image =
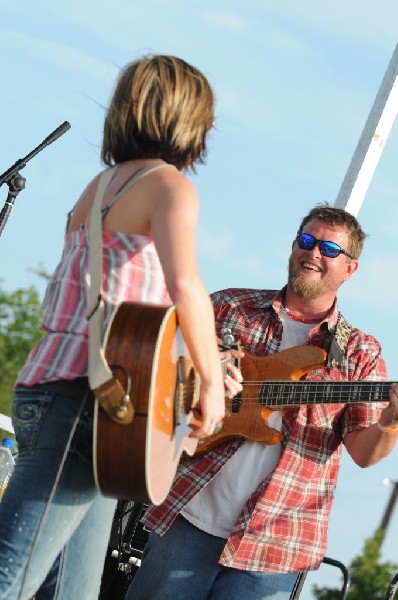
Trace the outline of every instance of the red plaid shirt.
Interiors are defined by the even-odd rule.
[[[237,569],[278,573],[304,571],[318,568],[326,551],[328,521],[340,465],[343,439],[346,433],[366,427],[378,420],[381,404],[322,404],[287,410],[283,413],[282,432],[283,436],[281,457],[277,466],[248,499],[229,537],[219,560],[220,564]],[[269,355],[278,351],[282,333],[282,324],[278,316],[281,308],[282,291],[229,289],[212,294],[219,336],[223,327],[229,327],[236,340],[240,340],[248,352],[257,355]],[[144,519],[145,525],[161,535],[165,533],[183,507],[216,475],[242,442],[236,439],[220,446],[200,457],[182,457],[171,491],[162,505],[148,508]],[[380,345],[374,337],[353,328],[341,364],[331,370],[324,366],[305,375],[306,380],[386,380],[386,369]],[[309,344],[328,349],[336,327],[338,311],[335,305],[328,317],[312,329],[309,336]]]

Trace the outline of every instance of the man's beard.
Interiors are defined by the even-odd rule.
[[[297,275],[289,275],[288,283],[289,287],[293,292],[297,296],[305,300],[316,299],[321,293],[321,286],[320,282],[314,283],[310,283],[305,280],[305,276],[303,274]]]
[[[308,282],[305,273],[299,273],[295,275],[291,257],[290,256],[288,268],[288,285],[289,287],[295,295],[305,300],[311,300],[319,297],[326,293],[337,290],[340,286],[342,282],[338,283],[332,278],[327,278],[314,282]]]

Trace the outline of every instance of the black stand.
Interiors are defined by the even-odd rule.
[[[391,600],[395,598],[395,594],[398,588],[398,574],[396,574],[391,581],[388,588],[387,593],[385,597],[385,600]]]
[[[119,501],[116,509],[106,558],[103,570],[99,600],[124,600],[126,594],[132,580],[140,566],[142,554],[148,538],[149,533],[140,521],[142,516],[148,505],[141,502],[131,501]]]
[[[50,144],[67,131],[71,126],[69,122],[66,121],[55,130],[38,146],[26,156],[22,159],[20,159],[5,172],[0,177],[0,186],[6,183],[10,189],[5,203],[0,215],[0,236],[4,228],[18,193],[25,188],[25,183],[26,179],[19,174],[19,170],[25,167],[27,162],[42,150],[42,149]]]
[[[329,558],[325,556],[322,562],[339,568],[342,573],[343,577],[343,585],[340,591],[339,600],[345,600],[347,596],[348,591],[350,584],[350,576],[348,571],[344,564],[334,559]],[[293,589],[290,596],[289,600],[298,600],[304,585],[307,573],[308,572],[300,572],[297,578]],[[390,600],[390,597],[387,598]]]

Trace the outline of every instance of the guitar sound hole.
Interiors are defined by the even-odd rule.
[[[190,370],[186,379],[184,387],[184,409],[187,414],[191,409],[194,398],[195,386],[195,374],[193,369]]]
[[[174,405],[174,427],[180,423],[183,414],[188,414],[191,410],[194,398],[195,386],[195,375],[193,367],[188,369],[187,368],[186,362],[182,356],[179,360],[177,370],[177,380],[175,388]]]

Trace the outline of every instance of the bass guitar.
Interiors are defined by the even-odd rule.
[[[199,400],[200,378],[193,364],[178,325],[174,306],[169,306],[124,302],[117,307],[107,329],[104,343],[106,360],[127,391],[134,406],[134,417],[131,423],[121,425],[110,418],[96,400],[94,418],[94,473],[97,486],[103,495],[120,499],[159,504],[164,500],[171,487],[181,455],[185,452],[191,455],[205,453],[223,442],[238,438],[269,444],[277,443],[281,438],[281,433],[267,425],[267,418],[272,411],[305,404],[385,401],[389,399],[390,382],[363,381],[359,382],[299,381],[305,374],[325,364],[326,352],[316,346],[297,346],[267,357],[256,357],[246,352],[240,363],[243,379],[243,390],[238,396],[226,400],[226,412],[220,432],[199,441],[189,437],[194,419],[192,408]],[[228,361],[223,361],[224,370]]]

